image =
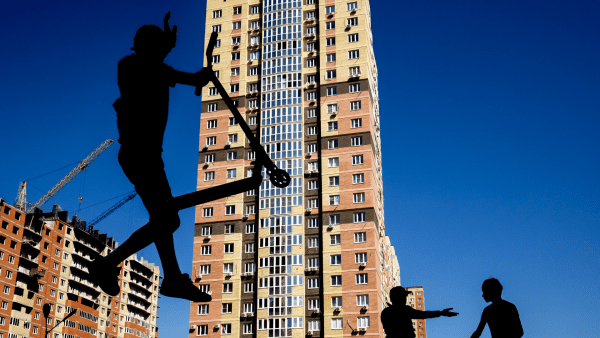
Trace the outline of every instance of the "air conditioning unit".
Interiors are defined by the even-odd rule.
[[[346,28],[348,28],[352,27],[351,24],[346,24]]]
[[[219,329],[220,328],[220,324],[215,324],[214,328],[217,329]]]
[[[249,214],[245,214],[245,218],[249,218]]]
[[[196,279],[201,279],[202,277],[201,273],[200,275],[199,273],[197,276],[196,274]]]
[[[307,210],[307,212],[311,212],[312,210],[313,209],[309,207]]]
[[[341,311],[341,307],[335,307],[334,311],[338,312]]]
[[[362,332],[366,332],[366,328],[359,328],[359,331]]]
[[[211,295],[212,295],[212,291],[210,290],[206,292],[206,294]]]
[[[236,46],[240,46],[240,44],[241,43],[237,42],[232,45]]]
[[[320,309],[315,309],[314,308],[313,313],[318,314],[320,313]]]
[[[329,223],[328,228],[332,229],[334,226],[334,224],[330,224]]]
[[[231,143],[232,142],[228,141],[227,140],[226,145],[231,145]]]
[[[196,325],[191,325],[190,328],[190,330],[195,330],[196,329]]]
[[[212,238],[212,236],[213,235],[209,234],[204,237],[208,239]]]
[[[307,335],[312,336],[313,335],[313,331],[311,330],[310,329],[307,333]]]
[[[246,318],[247,317],[247,313],[242,313],[241,316],[242,318]]]
[[[358,332],[358,328],[354,328],[353,331],[353,333],[357,333]]]
[[[367,263],[365,262],[363,262],[359,265],[362,267],[366,267],[367,265]]]
[[[246,274],[249,276],[254,276],[254,272],[247,272]]]
[[[228,272],[227,271],[226,276],[231,277],[232,276],[232,272]]]
[[[369,306],[368,305],[364,305],[362,308],[362,310],[366,310],[365,311],[369,309]]]
[[[206,143],[203,147],[203,149],[205,149],[209,147]]]

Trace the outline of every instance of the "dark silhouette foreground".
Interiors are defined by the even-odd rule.
[[[451,317],[458,315],[456,312],[451,312],[452,308],[447,308],[441,311],[422,311],[414,309],[406,304],[407,297],[411,292],[398,285],[390,291],[390,298],[393,305],[387,304],[390,305],[381,312],[381,319],[387,338],[412,338],[416,337],[411,319],[421,319],[434,318],[442,316]]]
[[[492,304],[486,307],[482,314],[481,320],[476,330],[470,338],[479,338],[487,324],[490,330],[492,338],[521,338],[524,334],[522,326],[516,306],[509,302],[500,298],[503,288],[500,282],[495,277],[484,281],[482,287],[483,294],[482,296],[486,302],[492,302]]]
[[[137,32],[134,39],[134,54],[125,57],[118,63],[118,82],[121,96],[113,105],[117,113],[120,149],[118,158],[123,171],[134,186],[149,214],[149,222],[133,233],[130,238],[108,255],[97,259],[88,266],[91,277],[108,295],[117,295],[120,290],[118,282],[119,264],[128,257],[154,242],[161,260],[165,275],[160,291],[162,295],[200,302],[211,301],[211,296],[200,291],[193,283],[188,274],[182,274],[175,253],[173,235],[180,225],[178,210],[253,189],[259,186],[262,180],[261,172],[263,164],[272,183],[280,188],[289,185],[290,179],[288,174],[274,165],[256,139],[209,66],[196,73],[187,73],[175,70],[162,62],[175,45],[177,27],[169,28],[170,12],[164,17],[164,31],[153,25],[142,26]],[[163,138],[168,116],[169,87],[174,87],[177,83],[196,86],[196,95],[209,81],[213,82],[243,130],[257,156],[253,177],[173,198],[165,172],[161,155]],[[217,35],[213,33],[207,49],[209,64]]]

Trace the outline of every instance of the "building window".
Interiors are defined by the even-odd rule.
[[[307,100],[310,101],[316,101],[317,97],[317,95],[316,91],[311,91],[313,92],[307,92]]]
[[[245,324],[243,324],[243,334],[253,334],[253,324],[249,323]]]
[[[254,253],[255,251],[255,244],[253,243],[248,243],[246,244],[245,245],[245,253]]]
[[[361,285],[368,284],[368,274],[364,273],[365,274],[356,274],[356,283],[357,285]]]
[[[353,18],[349,18],[348,17],[346,26],[348,27],[357,26],[358,24],[358,18],[354,17]]]
[[[336,104],[328,104],[327,106],[327,110],[328,114],[336,114],[338,111],[338,105]]]
[[[352,158],[352,164],[355,165],[359,165],[364,164],[364,159],[363,155],[353,155]]]
[[[364,173],[359,173],[361,174],[353,174],[353,184],[360,184],[364,183]]]
[[[331,38],[326,38],[326,46],[334,46],[335,44],[335,37],[329,37]]]
[[[328,21],[330,22],[326,22],[326,30],[336,29],[335,28],[335,21]]]
[[[223,283],[223,293],[232,293],[233,291],[233,283]]]
[[[206,140],[206,144],[207,146],[216,145],[216,136],[211,136],[213,137],[207,137]]]
[[[319,299],[308,299],[308,310],[319,310],[320,308],[320,303]]]
[[[341,216],[338,214],[334,214],[336,215],[330,215],[329,218],[329,224],[332,225],[339,225],[341,220]]]
[[[221,32],[221,25],[213,25],[212,28],[212,32]]]
[[[260,5],[254,5],[256,6],[251,6],[250,8],[251,14],[260,14]]]
[[[332,318],[331,321],[331,329],[343,329],[343,325],[342,318]]]
[[[247,293],[252,293],[254,288],[253,287],[254,283],[250,282],[245,282],[244,285],[244,292]]]
[[[341,265],[341,255],[337,254],[338,255],[330,255],[330,265]]]
[[[319,226],[319,219],[317,218],[309,218],[308,221],[308,228],[318,228]]]
[[[230,93],[234,93],[239,92],[239,84],[231,84],[230,87]]]
[[[357,324],[358,328],[366,328],[370,327],[370,317],[358,317],[357,320]]]
[[[348,52],[348,58],[351,59],[355,59],[359,58],[359,50],[352,50]]]
[[[358,232],[354,234],[354,239],[355,243],[365,243],[366,241],[366,232]]]
[[[314,171],[318,172],[319,166],[319,162],[315,161],[311,162],[309,162],[307,166],[309,173],[310,171]]]
[[[340,203],[340,196],[338,195],[330,195],[329,198],[329,205],[334,206],[339,205]]]
[[[356,264],[365,263],[367,262],[367,253],[355,253],[355,262]]]
[[[257,125],[257,116],[251,116],[249,117],[248,118],[248,125]]]
[[[335,6],[327,6],[326,8],[326,12],[327,16],[329,14],[334,14],[335,12]]]
[[[202,236],[207,236],[212,235],[212,226],[203,226],[202,229]]]
[[[342,276],[340,275],[334,275],[336,276],[331,276],[331,286],[341,286],[342,284]]]
[[[340,146],[339,145],[338,139],[330,139],[332,140],[328,140],[328,149],[336,149]]]
[[[318,248],[319,246],[319,239],[318,237],[314,237],[312,238],[308,238],[308,247],[311,248]]]
[[[351,110],[360,110],[361,108],[361,101],[352,101],[350,104]]]
[[[201,304],[203,305],[198,305],[198,315],[208,315],[209,313],[209,305],[207,304]]]
[[[222,16],[222,10],[214,10],[213,13],[213,18],[221,18]]]
[[[334,87],[327,87],[327,96],[330,96],[337,95],[337,87],[333,86]]]
[[[222,324],[221,329],[221,334],[224,335],[230,335],[231,333],[231,324]]]
[[[207,123],[207,129],[212,129],[217,128],[217,121],[216,119],[214,120],[208,120]]]
[[[240,60],[240,52],[234,52],[232,53],[231,54],[231,60],[234,61],[236,60]]]
[[[309,180],[308,183],[308,190],[314,190],[319,188],[318,180]]]
[[[256,232],[256,228],[255,224],[246,224],[246,234],[254,233]]]
[[[223,273],[233,273],[233,263],[225,263],[223,266]]]
[[[357,2],[351,2],[347,4],[347,10],[349,11],[356,10],[357,8]]]
[[[339,186],[339,176],[332,176],[330,177],[329,178],[329,186]]]
[[[249,204],[251,205],[246,205],[246,215],[251,215],[256,214],[256,205],[254,204]]]
[[[349,70],[349,76],[352,77],[359,77],[361,74],[360,67],[356,66],[358,67],[350,67]],[[359,92],[360,90],[360,84],[359,84],[353,88],[351,84],[350,88],[350,92],[352,93]]]
[[[353,196],[353,203],[364,203],[365,201],[365,193],[363,192],[359,193],[354,193]]]
[[[317,198],[311,198],[313,199],[308,199],[308,202],[309,208],[318,208],[319,206],[319,199]]]
[[[340,245],[341,243],[341,236],[338,234],[334,235],[330,235],[330,239],[331,243],[329,244],[334,245]]]
[[[308,278],[308,287],[309,289],[318,288],[320,287],[320,282],[319,278]]]
[[[358,42],[359,40],[359,34],[357,33],[353,34],[349,34],[348,37],[348,42],[350,43],[354,42]]]
[[[220,55],[213,55],[212,58],[212,64],[215,64],[220,63]]]
[[[358,128],[362,127],[362,119],[360,118],[356,119],[351,119],[351,128]]]
[[[212,217],[213,215],[213,208],[211,207],[207,208],[203,208],[203,217]]]
[[[333,158],[329,158],[328,161],[329,167],[339,167],[339,158],[337,157],[331,157]]]
[[[317,126],[309,126],[307,129],[307,135],[309,136],[316,135],[317,133]]]
[[[203,245],[201,248],[201,255],[211,255],[212,247],[211,245]]]
[[[237,151],[230,151],[232,152],[228,152],[227,157],[227,159],[228,161],[237,160]]]
[[[355,93],[360,92],[360,83],[356,84],[351,84],[349,87],[350,94],[351,93]],[[351,71],[351,76],[355,76],[354,75]]]
[[[236,176],[236,169],[227,169],[227,177],[228,179],[233,178],[237,177]]]
[[[235,67],[237,68],[232,68],[231,71],[231,76],[239,76],[240,74],[240,68],[239,68]]]
[[[306,64],[307,68],[315,67],[316,65],[316,60],[315,58],[311,58],[306,60]]]
[[[197,336],[207,336],[208,334],[208,325],[198,325],[197,328]]]
[[[250,76],[254,76],[258,75],[258,67],[251,67],[249,70],[249,74]]]
[[[232,224],[228,224],[224,226],[224,234],[230,234],[234,233],[234,225]]]
[[[306,43],[306,51],[309,52],[314,52],[315,50],[315,43],[313,42],[311,43]]]
[[[358,136],[356,137],[352,137],[351,140],[351,146],[359,146],[363,145],[363,138],[362,136]]]
[[[232,30],[242,29],[241,28],[241,21],[235,21],[237,22],[232,22]]]
[[[359,295],[356,297],[357,301],[357,306],[364,306],[369,305],[369,296],[367,295]]]
[[[328,131],[337,131],[338,129],[338,122],[336,121],[331,121],[333,122],[328,122]]]

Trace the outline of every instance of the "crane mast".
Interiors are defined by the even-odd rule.
[[[40,208],[60,190],[85,168],[105,150],[115,141],[107,139],[90,154],[84,159],[73,169],[60,181],[49,191],[43,196],[33,205],[27,210],[27,214],[31,212],[36,208]],[[25,208],[25,203],[24,199],[20,202],[23,203],[22,207]],[[24,190],[26,181],[22,186]],[[23,190],[23,196],[25,193]]]

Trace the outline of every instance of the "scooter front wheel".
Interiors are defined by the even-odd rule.
[[[269,174],[269,178],[272,184],[279,188],[283,188],[287,187],[290,183],[291,179],[288,173],[284,170],[280,169],[276,169]]]

